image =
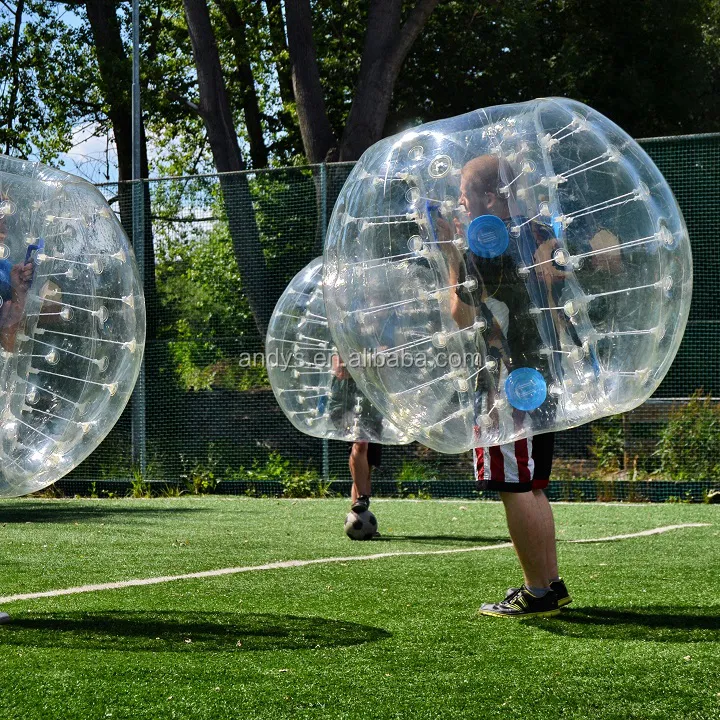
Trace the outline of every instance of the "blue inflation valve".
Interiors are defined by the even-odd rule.
[[[470,223],[467,230],[468,245],[471,251],[476,255],[483,258],[493,258],[501,255],[507,250],[509,243],[509,235],[506,225],[499,217],[492,215],[482,215],[473,219]]]
[[[36,243],[28,246],[26,253],[25,260],[25,264],[32,262],[35,263],[37,262],[36,255],[44,250],[45,241],[42,238],[38,238]]]
[[[4,260],[0,260],[0,296],[3,301],[10,300],[12,296],[11,277],[12,264],[8,261],[3,259]]]
[[[509,403],[515,408],[522,411],[531,411],[540,407],[547,397],[547,384],[540,372],[532,368],[524,367],[515,370],[510,373],[505,382],[505,390]]]
[[[426,200],[425,205],[425,210],[429,220],[429,226],[432,237],[431,239],[433,243],[438,243],[438,237],[436,229],[437,218],[440,217],[440,203],[430,200]]]

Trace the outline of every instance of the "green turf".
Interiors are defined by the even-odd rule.
[[[0,608],[11,613],[12,623],[0,627],[0,718],[199,718],[330,718],[387,719],[474,718],[720,719],[720,526],[717,507],[697,505],[555,505],[559,539],[593,538],[679,523],[705,522],[713,525],[605,544],[560,544],[561,568],[576,602],[559,620],[519,621],[475,617],[476,608],[520,579],[512,549],[321,564],[10,603]],[[341,534],[347,501],[256,500],[234,496],[157,500],[0,500],[0,595],[289,560],[483,546],[507,541],[501,506],[492,502],[374,501],[384,538],[370,543],[352,543]]]

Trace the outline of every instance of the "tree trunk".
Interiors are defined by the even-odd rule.
[[[327,115],[323,90],[321,85],[312,33],[312,21],[310,0],[286,0],[286,16],[293,87],[297,108],[299,122],[305,153],[310,163],[318,163],[330,159],[334,159],[332,150],[336,147],[336,140]]]
[[[118,157],[119,197],[121,221],[129,237],[132,237],[132,194],[129,182],[132,176],[132,104],[131,99],[132,77],[132,65],[123,44],[116,0],[85,0],[85,6],[91,29],[100,72],[100,84],[113,130]],[[143,183],[144,197],[144,291],[147,308],[147,340],[153,340],[157,337],[159,314],[159,303],[156,284],[154,242],[150,214],[150,195],[148,183]],[[144,125],[141,121],[141,178],[148,178],[149,170]]]
[[[286,108],[292,105],[294,101],[291,67],[289,63],[289,53],[285,35],[283,14],[280,0],[266,0],[269,27],[270,41],[273,53],[276,59],[276,63],[279,91],[282,103]]]
[[[15,12],[15,19],[11,55],[11,61],[12,83],[8,107],[6,122],[6,127],[7,137],[6,141],[5,154],[9,154],[12,144],[12,128],[14,119],[19,88],[19,70],[18,63],[20,32],[21,28],[24,8],[24,0],[19,0]]]
[[[285,34],[285,22],[281,0],[265,0],[267,11],[267,19],[269,31],[270,47],[274,60],[282,109],[277,113],[277,117],[268,121],[286,131],[287,135],[283,140],[276,141],[276,147],[281,147],[289,144],[291,155],[301,151],[302,139],[300,135],[296,112],[294,111],[295,101],[289,52]]]
[[[213,32],[206,0],[183,0],[197,73],[199,90],[199,112],[204,121],[216,168],[219,173],[237,172],[245,169],[234,126],[222,73],[218,51]],[[262,250],[247,178],[244,174],[220,175],[220,180],[233,246],[243,282],[243,287],[260,334],[264,338],[274,305],[275,294],[273,290],[274,283],[270,283]]]
[[[401,0],[372,0],[369,11],[368,26],[361,64],[360,74],[350,112],[344,129],[339,151],[339,160],[357,160],[366,149],[381,139],[395,84],[405,58],[439,0],[418,0],[404,24],[400,26]]]
[[[245,23],[233,0],[217,0],[217,3],[227,22],[233,42],[233,48],[236,64],[236,68],[242,95],[242,104],[250,147],[250,155],[253,168],[262,168],[268,165],[268,152],[265,143],[258,100],[252,68],[250,62]]]

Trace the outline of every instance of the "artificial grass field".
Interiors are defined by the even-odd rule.
[[[575,603],[557,619],[523,621],[475,617],[480,602],[498,600],[520,577],[514,554],[509,548],[315,564],[4,603],[0,608],[12,615],[12,623],[0,626],[0,719],[23,718],[194,718],[356,718],[360,720],[462,718],[720,719],[720,507],[704,505],[639,505],[555,504],[560,564]],[[383,538],[354,544],[341,533],[348,500],[283,500],[209,496],[145,500],[0,500],[0,595],[5,596],[84,585],[283,561],[488,546],[508,540],[499,503],[373,500]],[[712,524],[608,543],[572,544],[566,540],[610,536],[681,523]]]

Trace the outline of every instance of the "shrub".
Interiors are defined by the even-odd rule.
[[[324,481],[316,470],[293,466],[289,459],[285,458],[277,451],[272,451],[263,465],[256,459],[250,469],[242,468],[229,474],[229,479],[250,482],[254,485],[258,483],[280,483],[284,497],[292,498],[313,497],[326,497],[330,495],[330,489],[331,481]]]
[[[213,454],[214,447],[213,443],[210,443],[208,453],[207,463],[197,462],[190,464],[181,453],[180,457],[182,468],[180,475],[181,480],[189,492],[196,494],[204,494],[213,492],[217,487],[218,481],[216,474],[218,462],[217,458]]]
[[[622,418],[619,414],[611,417],[599,420],[591,425],[591,430],[593,442],[590,448],[590,453],[595,459],[598,470],[609,473],[619,471],[623,467],[624,447],[624,438]]]
[[[432,495],[427,484],[437,479],[436,474],[432,466],[417,460],[404,460],[396,480],[397,491],[400,496],[415,499],[430,499]],[[417,492],[411,492],[408,485],[419,485]]]
[[[720,472],[720,456],[717,451],[720,446],[720,406],[712,401],[709,396],[705,396],[698,390],[687,403],[676,407],[671,411],[667,425],[661,434],[655,453],[659,458],[661,472],[670,479],[680,481],[716,478]]]

